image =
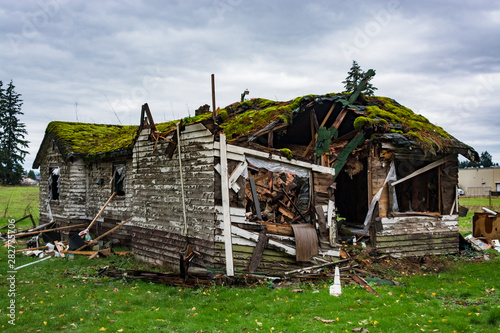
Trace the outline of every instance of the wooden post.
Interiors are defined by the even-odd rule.
[[[223,215],[224,231],[225,249],[226,271],[227,276],[234,276],[234,270],[233,259],[231,225],[230,206],[229,191],[228,172],[226,142],[226,137],[224,134],[220,134],[220,147],[221,181]]]
[[[212,99],[212,106],[213,118],[215,122],[215,120],[217,115],[216,113],[216,109],[215,92],[215,75],[213,74],[211,74],[211,81]]]
[[[186,215],[185,196],[184,188],[183,173],[182,165],[181,152],[181,148],[180,127],[180,123],[181,122],[177,123],[177,127],[176,131],[178,140],[177,142],[177,146],[179,165],[180,180],[181,186],[182,206],[183,210],[184,232],[184,236],[187,236],[187,219]]]

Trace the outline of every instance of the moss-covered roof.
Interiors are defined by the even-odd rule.
[[[138,126],[125,126],[81,123],[73,122],[67,122],[53,121],[47,126],[46,133],[52,134],[62,149],[75,154],[88,155],[92,155],[104,153],[120,149],[129,148],[132,144],[138,130]]]
[[[414,145],[432,153],[445,152],[454,147],[473,149],[460,142],[449,134],[442,128],[431,123],[424,117],[401,105],[392,99],[384,97],[359,98],[357,102],[350,106],[359,109],[351,119],[353,127],[358,130],[371,131],[371,139],[379,139],[392,140],[396,137],[401,142]],[[260,130],[272,123],[292,124],[296,116],[313,103],[322,103],[326,101],[347,105],[347,99],[345,94],[336,94],[333,93],[319,96],[315,95],[302,96],[286,102],[281,102],[258,98],[238,103],[231,104],[220,111],[217,121],[219,125],[219,129],[225,133],[229,140],[247,136]],[[85,159],[104,158],[108,156],[129,155],[138,130],[140,126],[124,126],[53,121],[46,128],[46,138],[54,139],[65,159],[71,156],[77,155]],[[181,124],[185,125],[207,120],[213,115],[209,112],[198,116],[181,119]],[[156,124],[156,129],[161,132],[170,132],[174,130],[179,120]],[[34,165],[40,164],[40,150]]]
[[[389,140],[392,136],[383,135],[390,133],[396,133],[406,138],[406,142],[419,147],[430,153],[444,152],[454,147],[469,147],[456,139],[439,126],[433,124],[426,118],[401,105],[393,99],[385,97],[365,97],[359,99],[354,105],[358,110],[353,124],[355,129],[362,130],[374,129],[371,139],[382,138]],[[253,133],[261,129],[271,122],[278,120],[291,124],[296,113],[300,112],[300,108],[313,101],[320,103],[324,99],[332,99],[345,105],[347,103],[345,94],[338,94],[333,93],[319,96],[311,95],[296,98],[287,102],[276,102],[264,99],[254,99],[239,103],[235,103],[221,110],[220,117],[223,122],[219,125],[224,131],[227,137],[233,139]]]

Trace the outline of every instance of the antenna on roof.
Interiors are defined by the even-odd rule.
[[[122,123],[119,118],[113,107],[109,101],[109,99],[108,99],[106,94],[104,94],[105,97],[112,110],[115,115],[117,119],[120,124],[121,126],[122,124]]]

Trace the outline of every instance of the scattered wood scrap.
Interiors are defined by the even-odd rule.
[[[199,273],[195,274],[189,273],[186,279],[179,274],[165,273],[156,272],[140,270],[121,270],[109,267],[105,269],[101,269],[98,275],[104,275],[117,278],[124,278],[130,280],[138,279],[151,282],[164,284],[173,286],[190,287],[205,285],[210,285],[214,283],[214,277],[208,274],[203,274]]]

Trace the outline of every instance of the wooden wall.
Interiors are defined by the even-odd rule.
[[[177,268],[179,264],[178,253],[184,248],[188,238],[195,246],[194,250],[201,254],[193,259],[191,266],[207,267],[213,262],[214,250],[214,172],[213,135],[201,124],[187,126],[180,136],[182,166],[187,222],[187,239],[184,234],[184,223],[178,154],[178,145],[171,159],[164,153],[169,143],[160,140],[154,151],[155,142],[149,139],[149,129],[143,130],[134,146],[132,163],[133,177],[131,193],[133,199],[131,203],[134,227],[132,231],[132,248],[140,259],[157,261]]]
[[[378,251],[385,253],[389,253],[394,256],[416,256],[432,254],[449,254],[458,253],[459,240],[458,239],[458,215],[446,215],[442,216],[410,216],[387,218],[381,218],[382,230],[376,233],[376,247]]]
[[[85,166],[82,160],[76,160],[73,162],[65,162],[62,157],[57,147],[54,144],[49,146],[40,165],[40,186],[39,195],[40,223],[44,223],[49,222],[47,203],[49,203],[53,218],[56,222],[62,219],[77,219],[85,215],[86,191],[86,183]],[[49,200],[49,168],[57,166],[60,168],[60,173],[59,200]]]

